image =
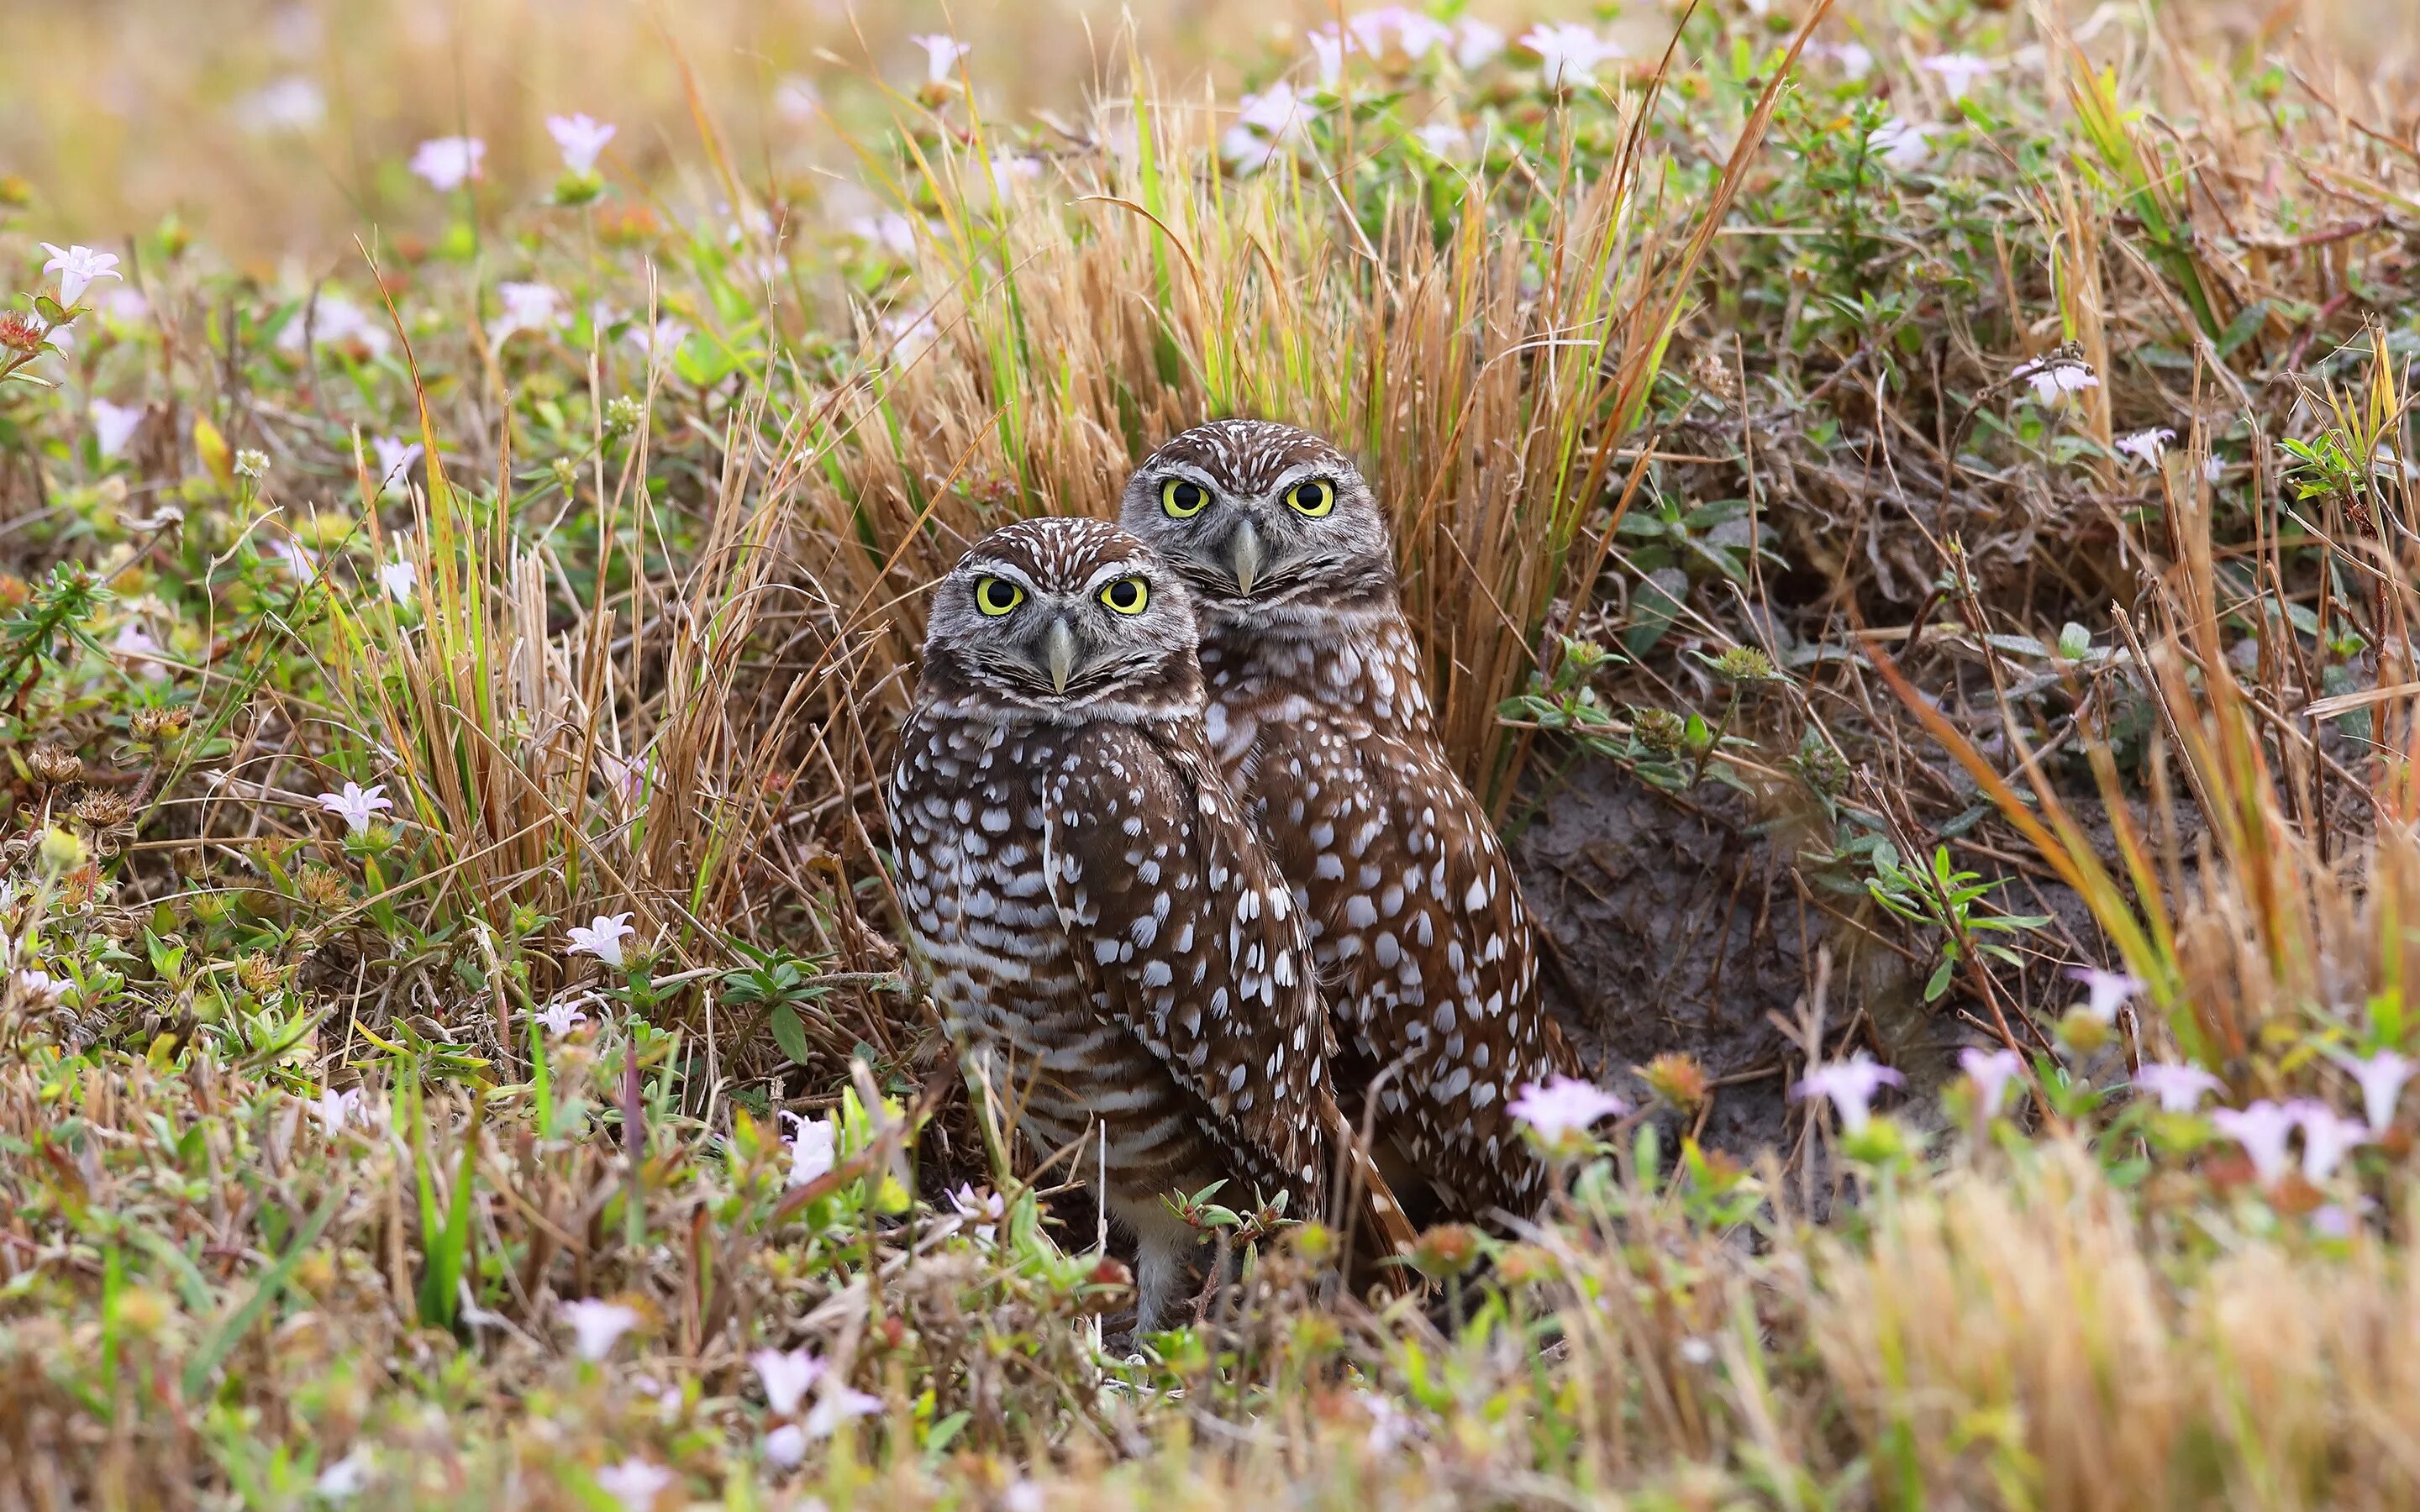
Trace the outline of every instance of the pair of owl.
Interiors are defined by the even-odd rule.
[[[1224,1180],[1230,1205],[1285,1193],[1295,1214],[1322,1215],[1338,1177],[1363,1193],[1363,1216],[1396,1248],[1412,1237],[1392,1190],[1419,1185],[1441,1215],[1479,1219],[1536,1209],[1544,1179],[1506,1106],[1524,1084],[1578,1072],[1576,1058],[1538,1002],[1532,929],[1501,842],[1442,752],[1379,504],[1349,458],[1318,437],[1278,423],[1228,419],[1187,429],[1155,451],[1124,489],[1121,526],[1081,518],[1027,519],[982,539],[936,590],[917,700],[890,785],[899,897],[947,1021],[994,1070],[997,1089],[1040,1151],[1070,1153],[1137,1242],[1138,1329],[1157,1327],[1199,1237],[1162,1198]],[[1375,1161],[1354,1132],[1371,1118]]]

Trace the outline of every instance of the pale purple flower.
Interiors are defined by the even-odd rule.
[[[830,1171],[836,1163],[837,1132],[829,1119],[809,1119],[799,1116],[784,1113],[796,1122],[796,1130],[788,1142],[792,1160],[787,1185],[793,1188],[808,1184]]]
[[[417,441],[405,441],[396,438],[377,435],[370,440],[378,461],[378,488],[382,495],[401,494],[406,489],[410,469],[424,455],[424,444]]]
[[[322,792],[315,800],[322,809],[344,819],[350,833],[359,835],[366,831],[377,812],[394,809],[382,783],[365,789],[355,782],[348,779],[341,791]]]
[[[377,575],[383,589],[400,606],[409,606],[412,603],[416,588],[416,564],[408,557],[401,555],[399,550],[398,558],[380,564]]]
[[[67,983],[39,969],[28,967],[18,969],[13,978],[17,995],[30,1006],[39,1009],[54,1008],[63,995]]]
[[[1541,59],[1541,80],[1547,87],[1559,90],[1588,85],[1595,82],[1595,70],[1601,64],[1622,56],[1622,49],[1587,25],[1572,23],[1535,24],[1518,39],[1520,44]]]
[[[364,1096],[361,1088],[355,1088],[340,1092],[324,1088],[318,1098],[309,1104],[314,1117],[318,1119],[325,1134],[333,1136],[360,1118]]]
[[[2022,364],[2012,376],[2029,381],[2040,403],[2048,404],[2059,403],[2065,395],[2101,386],[2101,380],[2088,364],[2075,359],[2059,357]]]
[[[1978,81],[1996,71],[1998,65],[1970,54],[1953,53],[1937,55],[1922,60],[1921,67],[1940,77],[1950,100],[1962,100]]]
[[[651,1512],[661,1493],[674,1484],[675,1477],[669,1470],[642,1458],[629,1458],[614,1465],[598,1470],[594,1476],[597,1486],[616,1500],[627,1512]]]
[[[939,329],[929,311],[921,307],[910,306],[884,316],[877,324],[877,331],[893,362],[903,367],[913,363],[935,345],[939,337]]]
[[[1239,172],[1251,172],[1266,166],[1286,141],[1300,135],[1316,112],[1288,83],[1279,80],[1262,93],[1243,96],[1235,123],[1221,137],[1221,155],[1235,163]]]
[[[100,455],[113,458],[122,451],[147,413],[142,406],[122,406],[96,396],[90,403],[90,414]]]
[[[993,1242],[997,1225],[1005,1215],[1005,1199],[999,1192],[976,1188],[964,1182],[949,1196],[954,1208],[962,1218],[983,1220],[970,1226],[977,1240],[986,1242]]]
[[[810,1441],[803,1427],[794,1423],[785,1423],[776,1427],[764,1437],[763,1449],[767,1461],[779,1470],[792,1470],[805,1458]]]
[[[1987,1119],[1996,1117],[2002,1108],[2009,1084],[2023,1072],[2023,1059],[2015,1051],[2005,1048],[1989,1051],[1974,1046],[1962,1048],[1959,1058],[1962,1069],[1975,1085],[1982,1115]]]
[[[560,1304],[559,1317],[574,1332],[576,1351],[583,1360],[599,1362],[611,1353],[618,1340],[642,1320],[635,1309],[621,1304],[596,1299],[583,1299]]]
[[[318,1496],[333,1501],[348,1500],[363,1490],[371,1464],[369,1453],[365,1447],[355,1446],[346,1456],[323,1469],[314,1481],[313,1489]]]
[[[1442,160],[1451,160],[1465,156],[1469,147],[1467,134],[1457,125],[1447,121],[1430,121],[1416,129],[1412,134],[1428,152]]]
[[[568,1033],[575,1027],[588,1021],[579,999],[557,999],[550,1002],[544,1009],[535,1011],[531,1016],[553,1037],[560,1037]]]
[[[691,327],[679,320],[668,316],[659,318],[653,325],[634,324],[625,337],[653,360],[670,361],[691,332]]]
[[[2223,458],[2214,453],[2204,458],[2202,472],[2205,482],[2213,486],[2220,483],[2226,464]]]
[[[165,655],[164,649],[140,622],[128,621],[116,633],[112,641],[111,652],[117,659],[129,663],[130,673],[142,680],[152,682],[164,681],[169,675],[162,661]]]
[[[357,343],[373,356],[385,353],[392,343],[387,328],[338,290],[321,289],[307,311],[299,313],[283,327],[275,343],[279,350],[301,352],[307,333],[312,346],[341,346]]]
[[[1341,79],[1345,53],[1353,47],[1350,39],[1342,36],[1333,25],[1316,29],[1308,36],[1307,40],[1314,55],[1319,86],[1322,90],[1333,90]]]
[[[2151,1061],[2142,1064],[2132,1083],[2138,1093],[2147,1093],[2156,1098],[2164,1113],[2188,1115],[2196,1111],[2203,1096],[2225,1089],[2222,1080],[2196,1066],[2166,1062]]]
[[[1861,1052],[1850,1060],[1831,1062],[1810,1069],[1792,1090],[1792,1097],[1801,1099],[1820,1095],[1831,1100],[1845,1133],[1855,1134],[1865,1130],[1870,1119],[1869,1102],[1882,1087],[1902,1085],[1904,1079],[1899,1072],[1875,1062],[1870,1057]]]
[[[1871,72],[1875,60],[1872,52],[1859,41],[1851,41],[1820,50],[1838,63],[1846,78],[1852,82],[1863,81]]]
[[[117,256],[78,244],[63,249],[54,244],[41,243],[42,250],[53,255],[41,270],[59,273],[59,304],[70,307],[77,305],[86,288],[95,281],[102,278],[118,279],[122,276],[115,271],[119,260]]]
[[[810,1412],[802,1426],[807,1435],[814,1439],[829,1437],[842,1425],[881,1411],[882,1404],[879,1398],[843,1385],[835,1385],[828,1390]]]
[[[2355,1079],[2363,1092],[2366,1118],[2372,1135],[2383,1136],[2393,1124],[2401,1090],[2417,1068],[2414,1062],[2391,1049],[2383,1049],[2362,1060],[2342,1059],[2340,1063]]]
[[[894,255],[904,258],[913,254],[917,245],[916,223],[908,216],[897,212],[886,212],[876,216],[860,216],[851,220],[848,228],[852,235]]]
[[[1417,62],[1452,39],[1452,28],[1423,13],[1397,4],[1360,12],[1347,19],[1345,26],[1361,51],[1376,58],[1387,55],[1390,43],[1399,47],[1405,57]]]
[[[768,1349],[760,1349],[750,1355],[749,1362],[757,1375],[771,1412],[779,1417],[794,1416],[808,1392],[827,1369],[825,1362],[801,1350],[783,1351]]]
[[[2338,1241],[2350,1239],[2355,1223],[2351,1213],[2341,1204],[2328,1203],[2311,1212],[2309,1220],[2311,1230],[2319,1237]]]
[[[1466,18],[1457,26],[1455,39],[1455,59],[1457,66],[1466,71],[1475,70],[1492,61],[1504,51],[1508,39],[1500,29],[1474,18]]]
[[[1936,128],[1927,123],[1912,122],[1895,115],[1870,131],[1867,140],[1868,150],[1896,171],[1908,172],[1922,166],[1931,157],[1931,138]]]
[[[2086,1011],[2103,1025],[2114,1024],[2119,1010],[2147,985],[2141,980],[2124,973],[2107,971],[2095,967],[2071,967],[2067,974],[2070,978],[2086,984],[2088,994]]]
[[[952,82],[960,61],[972,52],[971,45],[947,34],[928,34],[909,37],[908,40],[923,49],[926,54],[927,83],[934,85],[944,85]]]
[[[2118,439],[2114,443],[2116,451],[2135,457],[2148,466],[2158,468],[2166,444],[2176,439],[2177,432],[2168,428],[2150,428]]]
[[[993,159],[991,169],[994,190],[997,196],[1003,199],[1010,197],[1016,185],[1039,179],[1044,170],[1040,158],[1026,154],[1003,154]]]
[[[52,325],[45,333],[43,343],[63,355],[72,353],[76,337],[70,323],[72,316],[72,312],[69,320],[63,320]]]
[[[496,287],[503,310],[489,331],[490,344],[501,346],[518,332],[548,330],[559,323],[563,316],[564,295],[551,285],[538,282],[503,281]]]
[[[2303,1142],[2303,1174],[2314,1186],[2328,1180],[2351,1149],[2368,1141],[2368,1131],[2363,1123],[2344,1117],[2324,1103],[2305,1099],[2289,1104],[2301,1130]]]
[[[427,140],[420,144],[410,162],[410,170],[440,193],[450,193],[481,177],[486,145],[480,138],[450,136]]]
[[[598,122],[582,112],[566,116],[551,116],[546,118],[547,129],[558,146],[566,172],[574,176],[584,177],[592,172],[598,157],[616,133],[617,128],[611,124]]]
[[[1545,1084],[1527,1083],[1508,1104],[1508,1110],[1549,1144],[1559,1144],[1585,1132],[1602,1118],[1628,1113],[1628,1105],[1619,1097],[1583,1079],[1558,1075]]]
[[[792,123],[804,123],[814,121],[822,110],[822,100],[819,89],[813,80],[802,75],[791,74],[782,78],[775,88],[774,102],[777,113]]]
[[[1048,1506],[1047,1495],[1042,1486],[1033,1481],[1020,1477],[1006,1488],[1001,1496],[1002,1512],[1047,1512]]]
[[[568,954],[591,954],[611,967],[618,969],[626,964],[622,940],[638,933],[628,921],[632,916],[628,911],[617,914],[596,916],[589,927],[572,926],[568,931]]]
[[[1419,1425],[1416,1419],[1390,1397],[1381,1393],[1363,1390],[1356,1393],[1356,1399],[1372,1422],[1366,1441],[1371,1453],[1382,1457],[1389,1455],[1418,1434]]]
[[[2268,1100],[2259,1100],[2242,1109],[2220,1108],[2210,1115],[2214,1125],[2242,1147],[2262,1186],[2273,1186],[2285,1177],[2292,1164],[2288,1143],[2298,1120],[2294,1112]]]

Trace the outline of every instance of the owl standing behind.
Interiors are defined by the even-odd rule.
[[[1232,419],[1195,426],[1160,446],[1127,484],[1122,523],[1156,548],[1194,591],[1208,697],[1205,731],[1219,765],[1248,806],[1308,918],[1323,988],[1335,1011],[1341,1045],[1333,1078],[1349,1117],[1374,1088],[1379,1135],[1458,1218],[1534,1211],[1544,1193],[1544,1170],[1519,1138],[1507,1106],[1524,1084],[1581,1073],[1576,1058],[1537,999],[1534,933],[1508,858],[1485,814],[1446,759],[1436,733],[1419,650],[1402,610],[1390,541],[1374,499],[1352,461],[1318,437],[1275,423]]]
[[[1106,1210],[1138,1238],[1139,1331],[1157,1327],[1197,1236],[1160,1199],[1225,1180],[1219,1201],[1239,1208],[1286,1193],[1292,1214],[1321,1216],[1332,1153],[1344,1131],[1327,1086],[1327,1032],[1298,911],[1220,777],[1203,738],[1194,618],[1182,582],[1140,541],[1103,521],[1037,518],[1007,527],[982,540],[936,590],[916,708],[905,730],[889,791],[902,903],[943,1009],[1040,1154],[1082,1149],[1074,1168],[1091,1178],[1105,1138]],[[1409,1234],[1373,1169],[1364,1174],[1373,1216]]]

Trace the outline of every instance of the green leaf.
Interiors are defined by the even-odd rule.
[[[801,1022],[794,1007],[787,1003],[781,1003],[774,1008],[770,1015],[770,1028],[777,1045],[793,1063],[805,1064],[811,1059],[810,1048]]]
[[[1924,1002],[1931,1003],[1936,1001],[1946,993],[1951,980],[1956,963],[1953,959],[1944,957],[1928,980],[1924,995]]]

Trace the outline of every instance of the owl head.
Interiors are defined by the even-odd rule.
[[[1033,518],[1001,528],[982,538],[940,582],[928,617],[923,672],[924,696],[956,704],[966,712],[1005,711],[1048,719],[1136,718],[1180,715],[1202,706],[1195,617],[1189,596],[1177,574],[1142,541],[1107,521],[1078,518]]]
[[[1388,529],[1373,494],[1353,461],[1329,442],[1296,427],[1269,421],[1232,419],[1198,424],[1160,445],[1127,483],[1121,501],[1121,523],[1161,553],[1192,588],[1204,620],[1275,627],[1291,624],[1311,627],[1334,610],[1392,606],[1398,590]]]

